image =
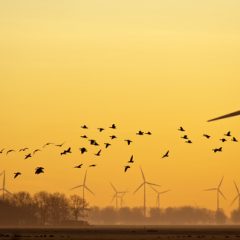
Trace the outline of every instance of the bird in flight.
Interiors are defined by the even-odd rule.
[[[83,164],[81,164],[74,167],[75,168],[81,168]]]
[[[224,138],[219,139],[220,141],[224,142],[228,141]]]
[[[101,132],[105,130],[104,128],[98,128],[99,132]]]
[[[149,131],[144,134],[148,135],[152,135],[153,134]]]
[[[213,151],[214,153],[218,152],[222,152],[222,147],[218,148],[214,148]]]
[[[133,141],[129,139],[127,139],[123,141],[126,141],[129,146],[132,142]]]
[[[219,117],[218,117],[208,120],[208,122],[214,121],[218,120],[232,117],[237,116],[239,116],[240,115],[240,111],[236,111],[225,115],[223,115]]]
[[[73,152],[71,152],[71,147],[67,148],[69,149],[63,151],[62,153],[61,151],[61,155],[66,155],[68,152],[69,154]]]
[[[89,141],[91,145],[95,145],[98,146],[98,143],[95,141],[97,140],[91,139]]]
[[[105,144],[105,148],[107,148],[112,144],[108,143],[103,143]]]
[[[14,175],[14,179],[18,177],[20,174],[21,176],[21,172],[15,172]]]
[[[211,136],[207,134],[204,134],[202,135],[208,139],[211,137]]]
[[[33,151],[33,155],[37,152],[42,151],[39,149],[37,149]]]
[[[18,151],[20,152],[25,151],[29,149],[30,148],[25,147],[27,148],[23,148]]]
[[[169,157],[169,150],[161,157],[164,158]]]
[[[81,138],[89,138],[85,135],[82,135]]]
[[[84,125],[82,126],[81,127],[81,128],[86,129],[87,129],[89,128],[85,125]]]
[[[124,172],[125,172],[131,167],[128,165],[124,167]]]
[[[1,148],[0,154],[2,154],[5,149],[4,147],[2,150]]]
[[[231,140],[231,141],[235,142],[239,142],[238,141],[234,136]]]
[[[110,137],[112,140],[116,138],[118,138],[114,135],[111,135]]]
[[[25,155],[25,159],[31,158],[32,156],[30,152],[29,154]]]
[[[182,127],[181,127],[177,130],[184,132],[186,130]]]
[[[35,170],[35,174],[45,173],[44,172],[44,168],[42,167],[37,167]]]
[[[63,143],[61,144],[57,144],[54,146],[61,147],[65,144]]]
[[[138,135],[144,135],[144,132],[140,130],[135,134]]]
[[[231,131],[229,131],[225,134],[224,135],[224,136],[231,137]]]
[[[191,144],[193,142],[190,140],[185,141],[186,143]]]
[[[12,152],[15,152],[15,150],[11,149],[12,150],[8,150],[6,153],[6,155],[7,155]]]
[[[130,163],[134,163],[133,159],[133,155],[129,158],[131,159],[127,162]]]
[[[113,124],[108,128],[116,129],[116,125],[114,124]]]
[[[81,147],[83,148],[79,148],[79,149],[81,153],[82,154],[83,154],[88,151],[87,150],[85,147]]]
[[[96,164],[92,164],[90,165],[88,166],[90,167],[96,167]]]
[[[45,148],[47,146],[54,144],[55,143],[51,143],[49,142],[45,144],[44,143],[43,148]]]
[[[100,150],[94,155],[99,156],[100,156],[101,150]]]
[[[180,138],[182,138],[187,140],[189,138],[187,137],[189,136],[185,135]]]

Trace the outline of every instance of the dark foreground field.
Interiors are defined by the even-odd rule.
[[[240,228],[236,226],[200,226],[202,227],[196,226],[160,226],[132,227],[123,226],[115,227],[110,227],[88,226],[90,227],[78,228],[29,228],[25,229],[21,228],[0,228],[0,240],[5,239],[46,239],[59,240],[57,239],[90,240],[108,240],[113,239],[126,240],[130,239],[131,240],[136,239],[136,240],[169,239],[207,239],[240,239]]]

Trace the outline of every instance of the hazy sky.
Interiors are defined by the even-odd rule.
[[[12,191],[25,190],[35,192],[40,190],[61,191],[70,194],[78,191],[68,191],[71,187],[81,184],[86,166],[91,163],[97,163],[97,167],[89,170],[87,182],[89,187],[96,193],[95,197],[87,195],[90,205],[108,206],[113,193],[108,182],[112,182],[121,190],[129,190],[124,203],[131,206],[138,206],[142,204],[142,192],[131,195],[141,182],[139,166],[142,166],[147,178],[151,181],[162,185],[162,190],[173,189],[170,193],[162,198],[162,206],[176,206],[188,204],[216,208],[216,193],[202,192],[204,188],[215,187],[224,174],[223,190],[229,201],[221,201],[221,205],[228,211],[230,202],[235,196],[235,190],[232,182],[233,178],[240,186],[240,154],[239,143],[227,142],[223,144],[219,140],[226,131],[231,130],[240,141],[240,117],[209,123],[205,121],[216,116],[240,109],[240,60],[240,0],[204,0],[200,1],[186,0],[115,1],[105,0],[74,1],[52,0],[0,1],[0,89],[1,115],[0,122],[1,144],[0,148],[15,149],[28,146],[33,150],[40,147],[48,141],[58,143],[66,142],[64,148],[72,145],[73,155],[60,157],[60,149],[50,146],[33,158],[24,160],[24,154],[16,153],[0,155],[0,170],[6,169],[8,189]],[[102,155],[99,159],[93,155],[99,148],[89,146],[88,142],[79,137],[85,133],[102,144],[109,141],[109,135],[114,133],[118,136],[109,150],[102,149]],[[179,126],[183,126],[192,140],[192,145],[186,144],[177,130]],[[135,163],[127,173],[123,173],[123,167],[133,153],[135,158]],[[109,130],[100,134],[95,128],[109,126],[115,122],[119,128],[115,131]],[[155,206],[155,194],[149,190],[147,202],[149,206]],[[33,174],[36,166],[44,166],[47,173],[37,176]],[[152,131],[154,135],[141,137],[134,135],[140,129],[144,131]],[[84,146],[90,150],[83,156],[79,153],[78,148]],[[223,146],[223,152],[215,155],[211,149]],[[122,141],[128,137],[135,142],[129,147]],[[167,149],[171,151],[169,159],[160,159]],[[24,174],[13,181],[14,171],[20,171]],[[84,162],[84,169],[74,169],[73,165]],[[214,136],[210,141],[202,137],[203,132]],[[79,127],[86,123],[91,130],[85,131]]]

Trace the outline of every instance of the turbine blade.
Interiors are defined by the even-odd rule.
[[[238,195],[240,194],[238,187],[235,181],[234,180],[234,184],[237,191]]]
[[[222,119],[236,116],[240,115],[240,111],[235,111],[237,112],[234,112],[221,116],[208,120],[208,122],[209,122]]]
[[[110,203],[112,203],[116,197],[116,194],[114,194]]]
[[[218,186],[218,188],[220,188],[222,184],[224,177],[225,176],[223,176]]]
[[[83,185],[79,185],[77,186],[76,186],[70,189],[71,190],[78,188],[83,187]]]
[[[87,184],[86,183],[87,171],[88,170],[86,170],[84,178],[83,185]]]
[[[140,168],[144,182],[146,181],[145,178],[142,168],[140,166]]]
[[[13,194],[11,192],[6,189],[5,188],[5,192],[9,193],[7,194]]]
[[[237,195],[233,200],[230,205],[231,207],[239,197],[239,195]]]
[[[117,192],[117,191],[113,184],[111,182],[110,184],[115,192]]]
[[[215,189],[215,191],[219,189],[216,188],[211,188],[207,189],[204,189],[204,191],[214,191]]]
[[[88,191],[94,195],[96,195],[86,186],[84,186]]]
[[[163,194],[168,192],[172,190],[165,190],[167,191],[159,192],[159,194]]]
[[[222,193],[220,189],[218,189],[218,191],[225,200],[226,200],[226,198],[223,193]]]
[[[134,192],[134,195],[144,184],[143,182]]]
[[[145,182],[149,185],[161,187],[161,185],[156,184],[148,182]]]
[[[151,184],[150,186],[154,192],[155,191],[158,195],[158,192]]]

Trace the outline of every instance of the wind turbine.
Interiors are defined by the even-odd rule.
[[[126,190],[125,192],[123,191],[117,191],[117,190],[112,183],[110,183],[111,187],[112,185],[113,191],[116,193],[113,195],[112,202],[115,198],[116,202],[116,209],[118,209],[118,198],[122,199],[121,198],[121,195],[126,193]]]
[[[9,192],[6,188],[5,174],[6,176],[5,171],[5,170],[1,172],[0,175],[1,177],[3,174],[3,184],[1,189],[0,190],[1,192],[2,190],[2,195],[4,201],[5,198],[5,193],[11,194],[11,192]]]
[[[240,115],[240,111],[236,111],[222,116],[221,116],[208,120],[208,122],[209,122],[222,119],[236,116]]]
[[[152,186],[156,186],[160,187],[160,185],[148,182],[148,180],[147,182],[143,172],[142,168],[140,167],[141,172],[143,180],[143,183],[135,190],[134,195],[142,186],[143,188],[143,203],[144,217],[146,217],[146,187],[147,185]]]
[[[127,192],[128,191],[124,192],[123,192],[121,196],[119,196],[120,200],[120,205],[122,209],[123,206],[123,198]]]
[[[166,193],[172,190],[168,190],[162,191],[160,192],[151,186],[153,190],[157,193],[157,197],[156,201],[157,205],[157,208],[160,209],[160,197],[161,195]]]
[[[217,212],[220,208],[219,207],[219,202],[220,194],[226,201],[226,198],[222,192],[220,188],[222,184],[224,178],[223,176],[220,182],[216,188],[205,189],[205,191],[216,191],[217,195]]]
[[[77,188],[81,188],[82,186],[82,191],[83,205],[83,214],[84,212],[84,208],[85,208],[84,204],[85,200],[85,189],[90,192],[90,193],[94,195],[94,194],[86,185],[87,170],[86,170],[83,182],[83,184],[76,186],[70,189],[72,190]]]
[[[238,199],[238,210],[240,213],[240,194],[239,189],[236,183],[235,184],[235,180],[234,183],[237,193],[237,195],[233,200],[231,204],[231,206],[234,204],[237,199]]]

